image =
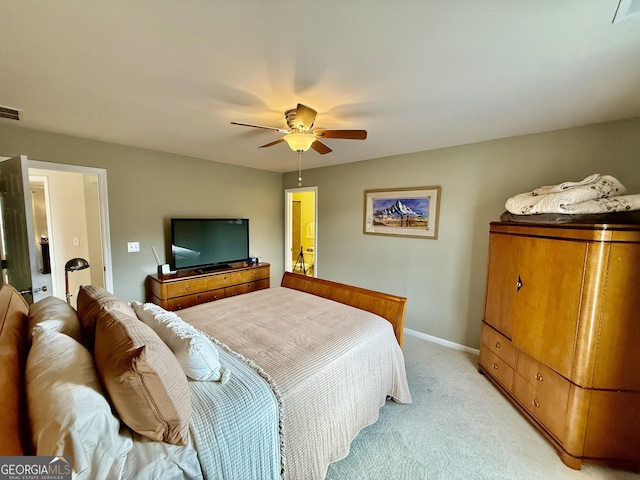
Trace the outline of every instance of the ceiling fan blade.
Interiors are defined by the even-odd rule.
[[[316,136],[324,138],[352,139],[363,140],[367,138],[367,130],[328,130],[318,129],[313,132]]]
[[[272,146],[282,142],[284,142],[284,138],[280,138],[280,139],[274,141],[261,146],[258,148],[263,148]]]
[[[309,130],[312,126],[315,120],[317,113],[316,111],[302,104],[298,104],[296,109],[295,122],[296,126],[300,126],[306,130]]]
[[[266,126],[236,122],[231,121],[230,124],[237,125],[251,127],[265,129],[277,131],[283,133],[289,133],[289,130],[284,129],[275,127]]]
[[[332,152],[332,149],[330,148],[326,145],[318,140],[315,140],[312,144],[311,146],[314,150],[320,154],[326,154]]]

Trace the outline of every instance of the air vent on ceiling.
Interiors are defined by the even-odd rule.
[[[640,19],[640,0],[620,0],[613,19],[613,23],[617,23],[632,17],[638,16]]]
[[[0,118],[10,119],[13,120],[20,121],[20,117],[21,111],[17,109],[10,107],[0,105]]]

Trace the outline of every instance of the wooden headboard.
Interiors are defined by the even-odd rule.
[[[0,289],[0,413],[0,455],[4,456],[23,455],[28,454],[30,441],[27,414],[27,408],[24,375],[27,355],[28,305],[19,293],[11,285],[3,285]]]
[[[285,272],[282,279],[281,286],[305,292],[374,313],[388,320],[392,325],[398,344],[402,347],[404,323],[404,316],[407,298],[374,291],[326,280],[293,273]]]

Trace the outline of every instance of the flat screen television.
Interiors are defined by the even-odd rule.
[[[249,220],[241,218],[234,219],[222,218],[172,218],[171,223],[171,266],[172,270],[193,269],[204,271],[228,268],[230,263],[244,261],[249,258]]]

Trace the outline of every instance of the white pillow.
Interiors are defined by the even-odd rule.
[[[228,373],[221,366],[218,352],[212,342],[194,327],[183,320],[174,313],[166,310],[156,304],[150,303],[142,304],[134,301],[130,303],[139,319],[152,328],[175,355],[186,375],[193,380],[204,381],[225,381],[228,377]]]
[[[33,330],[33,343],[27,358],[26,373],[26,391],[33,446],[35,455],[56,456],[72,456],[74,470],[78,478],[119,478],[127,456],[132,447],[131,433],[125,429],[120,432],[121,423],[113,414],[109,403],[103,394],[92,357],[88,350],[74,339],[64,334],[36,326]]]

